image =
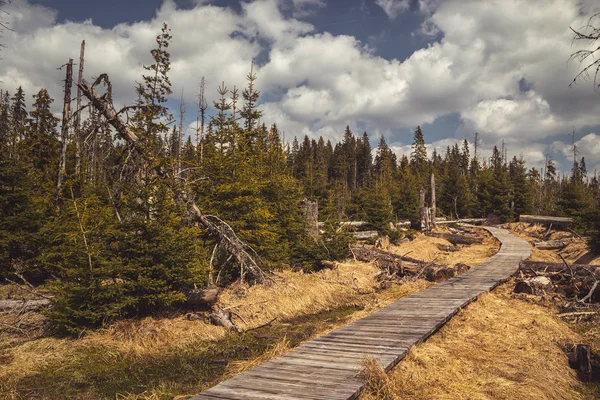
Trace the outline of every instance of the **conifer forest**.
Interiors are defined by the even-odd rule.
[[[62,68],[66,76],[64,93],[25,93],[21,87],[2,90],[0,115],[0,273],[3,279],[21,278],[34,284],[47,284],[52,295],[48,317],[56,333],[76,334],[87,328],[96,328],[124,318],[140,317],[183,304],[189,291],[199,287],[226,286],[234,281],[263,282],[269,272],[289,268],[309,272],[319,268],[319,261],[345,259],[351,236],[336,229],[341,221],[366,221],[370,228],[399,241],[400,233],[391,229],[390,222],[410,221],[412,228],[419,229],[419,193],[423,187],[429,196],[431,175],[436,176],[437,214],[451,219],[484,217],[497,223],[514,221],[521,213],[575,217],[580,234],[593,236],[598,245],[600,186],[597,176],[587,171],[585,158],[575,159],[570,173],[558,173],[550,158],[543,169],[529,168],[524,157],[508,158],[503,148],[495,147],[490,158],[478,154],[478,133],[439,153],[426,151],[426,133],[416,126],[410,155],[396,156],[381,136],[374,147],[368,132],[354,132],[340,125],[343,139],[335,143],[323,138],[295,137],[262,118],[256,72],[249,64],[246,88],[231,87],[225,82],[216,87],[201,85],[195,110],[199,122],[195,135],[184,135],[182,111],[169,109],[165,104],[173,89],[169,76],[171,32],[165,24],[149,56],[143,61],[145,72],[136,85],[137,102],[118,110],[112,102],[110,76],[91,77],[85,76],[83,45],[78,74],[71,59]],[[322,236],[310,236],[299,208],[302,199],[317,200]],[[64,100],[62,120],[51,112],[52,104]],[[205,91],[217,91],[219,100],[207,105]]]

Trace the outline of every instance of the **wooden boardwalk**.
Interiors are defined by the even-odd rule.
[[[228,400],[232,399],[257,400],[296,400],[305,399],[342,400],[357,398],[363,383],[357,375],[366,356],[373,357],[387,372],[405,357],[410,347],[423,341],[435,332],[463,307],[480,295],[508,279],[517,271],[519,262],[530,255],[530,247],[528,243],[512,235],[506,229],[486,228],[502,243],[501,251],[467,273],[406,297],[366,317],[303,344],[286,354],[227,380],[196,396],[191,400]]]

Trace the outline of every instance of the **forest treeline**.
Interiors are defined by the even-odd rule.
[[[191,218],[180,193],[186,189],[204,213],[229,225],[250,248],[264,269],[291,267],[312,270],[319,260],[343,258],[348,250],[349,235],[334,232],[341,220],[364,220],[382,233],[398,239],[388,222],[409,219],[418,227],[420,188],[429,189],[430,175],[436,176],[438,212],[450,218],[489,217],[499,221],[511,221],[520,214],[531,213],[576,216],[582,234],[598,235],[600,189],[596,177],[588,178],[583,159],[575,162],[570,176],[560,176],[550,160],[544,172],[528,168],[523,157],[508,159],[495,147],[489,160],[470,152],[468,142],[447,148],[445,154],[427,153],[423,131],[416,127],[411,155],[398,158],[382,137],[374,150],[366,132],[358,136],[347,127],[340,143],[305,137],[286,144],[277,126],[262,122],[255,72],[251,69],[244,90],[220,85],[212,114],[208,117],[203,84],[198,99],[198,133],[184,138],[182,107],[177,119],[165,105],[173,90],[169,77],[171,31],[165,26],[157,38],[151,61],[136,88],[137,102],[119,111],[132,131],[144,144],[143,154],[121,138],[91,103],[67,116],[70,133],[63,142],[58,128],[62,122],[52,114],[53,99],[45,88],[32,95],[18,88],[12,93],[2,91],[0,113],[0,275],[13,280],[18,274],[31,282],[44,285],[53,296],[48,316],[57,332],[78,333],[85,327],[96,327],[121,318],[146,315],[185,302],[185,290],[210,284],[225,285],[241,276],[230,255],[215,244],[214,236]],[[317,200],[325,233],[318,238],[309,237],[299,205],[303,198]],[[155,172],[169,170],[169,179]]]

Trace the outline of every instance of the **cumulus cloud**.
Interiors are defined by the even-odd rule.
[[[90,78],[106,71],[112,77],[117,103],[134,101],[133,87],[143,73],[142,65],[151,63],[149,52],[164,20],[173,30],[171,79],[177,101],[182,87],[187,105],[194,101],[200,78],[206,76],[209,100],[223,80],[230,87],[242,87],[252,60],[257,60],[258,86],[264,95],[263,121],[277,123],[290,139],[293,135],[325,136],[333,141],[340,138],[347,124],[357,133],[365,129],[375,138],[383,135],[400,149],[407,140],[398,136],[399,130],[435,122],[439,118],[450,114],[459,115],[462,122],[459,132],[447,134],[469,137],[477,130],[488,143],[487,150],[504,139],[510,150],[522,151],[535,162],[542,160],[548,140],[571,130],[571,126],[583,127],[597,125],[600,112],[600,101],[590,84],[580,84],[569,90],[568,85],[579,69],[578,64],[566,62],[572,52],[570,26],[581,27],[600,6],[592,0],[495,0],[486,2],[471,0],[419,0],[415,18],[421,18],[434,41],[402,61],[381,57],[371,48],[352,35],[333,35],[302,20],[304,16],[327,5],[324,0],[261,0],[242,2],[239,10],[215,5],[219,2],[199,1],[190,9],[179,9],[172,0],[164,1],[153,19],[104,29],[90,21],[57,23],[55,10],[21,0],[16,0],[17,7],[6,17],[13,30],[5,32],[6,47],[0,67],[0,79],[9,91],[22,85],[29,95],[46,86],[56,99],[60,97],[63,75],[55,69],[71,58],[77,60],[80,40],[87,40],[86,76]],[[409,1],[377,0],[391,18],[409,10]]]

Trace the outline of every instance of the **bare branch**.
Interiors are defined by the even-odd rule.
[[[573,33],[572,45],[579,41],[589,42],[588,44],[591,48],[576,51],[570,55],[568,62],[575,60],[579,61],[580,66],[588,62],[578,73],[569,85],[571,88],[579,79],[588,79],[593,74],[593,83],[595,90],[600,91],[600,84],[597,82],[600,75],[600,58],[597,57],[597,53],[600,52],[600,46],[596,46],[592,47],[596,41],[600,39],[600,27],[593,26],[591,21],[595,18],[600,18],[600,13],[596,13],[590,17],[586,26],[578,29],[570,28]]]

